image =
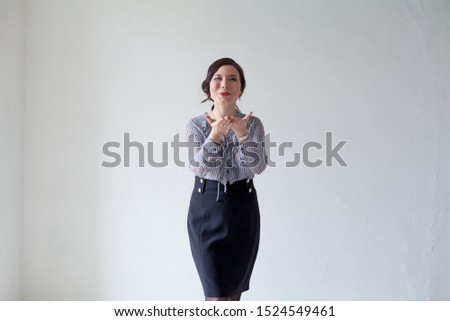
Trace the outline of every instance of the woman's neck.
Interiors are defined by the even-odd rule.
[[[237,111],[235,105],[230,105],[214,104],[214,108],[212,111],[212,112],[215,117],[215,118],[219,118],[227,116],[236,116]]]

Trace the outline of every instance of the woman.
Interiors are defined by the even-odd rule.
[[[192,253],[202,284],[206,300],[217,301],[240,300],[241,293],[249,289],[249,282],[258,251],[260,228],[260,217],[256,191],[253,182],[253,177],[263,172],[266,166],[266,157],[263,144],[264,136],[264,129],[261,121],[250,112],[245,115],[237,108],[236,103],[243,93],[246,85],[243,69],[231,58],[224,58],[216,61],[209,67],[206,78],[202,84],[202,88],[207,97],[203,102],[210,100],[214,102],[211,111],[191,119],[187,125],[187,137],[190,144],[190,157],[189,168],[196,176],[188,213],[188,229]]]

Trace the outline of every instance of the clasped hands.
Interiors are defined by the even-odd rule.
[[[239,138],[248,135],[247,123],[253,112],[250,112],[242,118],[234,116],[225,116],[218,119],[213,118],[207,114],[206,117],[207,122],[211,125],[212,129],[209,138],[215,142],[218,143],[222,137],[227,135],[230,128],[235,134]]]

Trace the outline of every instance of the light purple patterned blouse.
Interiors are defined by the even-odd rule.
[[[206,113],[201,115],[193,118],[188,123],[186,129],[186,136],[189,146],[189,163],[188,168],[198,176],[206,179],[218,181],[225,185],[225,193],[226,191],[226,184],[232,184],[237,181],[244,179],[252,179],[255,175],[263,172],[266,167],[266,163],[267,159],[264,148],[264,128],[262,123],[259,118],[252,116],[249,119],[247,125],[249,135],[245,142],[240,146],[237,137],[231,129],[226,136],[222,137],[220,144],[216,144],[208,137],[212,129],[206,118]],[[243,118],[245,115],[238,111],[237,116]]]

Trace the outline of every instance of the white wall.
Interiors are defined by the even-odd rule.
[[[24,103],[24,21],[24,1],[0,0],[0,7],[0,300],[17,300],[21,298],[21,213],[22,175],[23,125]]]
[[[219,57],[234,57],[245,69],[249,86],[239,107],[260,117],[276,143],[291,141],[297,153],[308,140],[325,144],[325,132],[332,131],[334,144],[347,141],[340,153],[349,166],[287,167],[282,164],[292,158],[292,150],[284,157],[271,157],[279,163],[256,179],[262,216],[262,240],[250,290],[243,299],[268,300],[411,300],[450,299],[450,257],[449,163],[450,7],[449,1],[196,1],[77,1],[35,0],[27,3],[26,94],[23,235],[23,295],[25,299],[142,300],[202,300],[202,292],[189,249],[185,220],[192,183],[191,173],[170,161],[168,168],[139,167],[135,150],[131,168],[102,168],[102,145],[109,141],[123,142],[123,133],[130,133],[132,141],[154,142],[158,148],[177,133],[183,133],[186,120],[207,110],[209,105],[201,105],[200,84],[210,63]],[[311,153],[312,157],[324,157],[323,150]]]

